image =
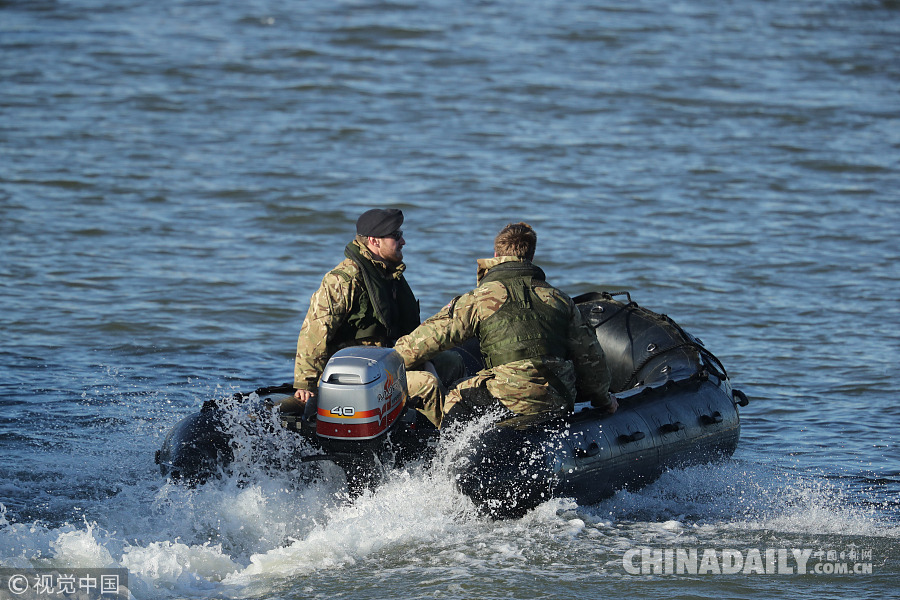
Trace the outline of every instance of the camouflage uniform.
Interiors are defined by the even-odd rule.
[[[329,358],[339,349],[353,345],[390,346],[393,341],[379,321],[372,297],[359,264],[348,257],[325,275],[319,288],[313,295],[298,338],[294,369],[294,388],[315,392],[322,373]],[[412,331],[419,322],[418,304],[402,277],[406,264],[393,266],[377,259],[365,245],[354,240],[348,248],[350,253],[359,255],[373,264],[379,276],[402,283],[402,288],[407,295],[406,314],[399,315],[395,337]],[[420,411],[428,415],[439,411],[443,396],[441,382],[427,371],[408,371],[407,376],[409,395],[419,399]],[[453,353],[444,353],[435,363],[438,374],[445,381],[452,381],[462,376],[464,369],[461,359]],[[366,327],[365,333],[360,333],[362,325]],[[369,331],[373,332],[372,337],[365,337]]]
[[[533,286],[532,291],[541,301],[567,312],[568,331],[564,332],[568,348],[565,356],[545,356],[512,361],[482,370],[472,378],[464,381],[448,394],[441,405],[441,414],[428,415],[437,422],[457,403],[472,404],[467,399],[474,390],[481,389],[514,413],[527,414],[572,410],[576,395],[579,402],[588,401],[601,408],[609,406],[609,372],[603,353],[595,336],[584,324],[579,310],[571,299],[560,291],[547,285]],[[398,339],[395,348],[410,368],[441,351],[457,345],[479,333],[480,324],[499,310],[510,297],[506,285],[497,281],[490,281],[455,299],[408,335]],[[478,278],[479,284],[490,269],[502,264],[517,261],[531,267],[529,261],[512,256],[478,260]]]
[[[390,345],[391,340],[383,334],[384,328],[377,327],[377,319],[360,266],[348,257],[334,269],[325,275],[319,288],[313,295],[298,338],[294,370],[294,388],[315,391],[320,377],[328,360],[337,350],[350,345],[370,345],[381,346]],[[364,245],[354,240],[351,244],[360,255],[374,264],[381,277],[402,282],[405,263],[393,266],[379,260]],[[355,314],[368,315],[368,321],[375,324],[372,337],[359,337],[358,330],[348,326],[348,319]],[[411,331],[419,321],[417,306],[414,315],[407,315],[401,334]],[[376,333],[380,328],[382,335]]]

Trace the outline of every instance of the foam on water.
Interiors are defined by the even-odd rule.
[[[431,465],[415,464],[387,473],[382,485],[350,501],[341,470],[325,462],[298,465],[290,458],[310,450],[264,415],[253,418],[243,407],[230,409],[230,429],[238,438],[235,469],[232,474],[193,489],[155,479],[156,475],[133,482],[117,482],[119,494],[87,501],[93,519],[54,525],[16,522],[5,506],[0,505],[0,565],[7,567],[51,566],[128,568],[131,592],[138,598],[264,596],[300,580],[309,586],[324,574],[349,572],[374,562],[398,571],[461,579],[471,569],[522,567],[549,574],[589,565],[592,572],[620,573],[620,558],[627,549],[644,546],[689,545],[749,547],[761,543],[788,545],[814,539],[896,542],[900,529],[875,506],[855,504],[839,480],[737,460],[669,472],[645,489],[621,492],[595,506],[579,506],[567,498],[548,501],[519,520],[495,522],[480,516],[470,501],[456,490],[449,472],[470,439],[486,425],[475,422],[443,438]],[[276,467],[261,468],[263,455]]]
[[[849,488],[838,480],[827,478],[819,474],[799,472],[772,465],[751,464],[737,459],[720,464],[712,464],[668,471],[656,482],[637,492],[622,491],[612,499],[598,504],[597,509],[610,508],[609,515],[621,517],[638,514],[657,520],[666,517],[681,517],[696,520],[722,519],[731,522],[742,520],[752,527],[811,533],[827,533],[835,531],[846,533],[871,534],[892,528],[890,521],[884,521],[880,510],[889,508],[853,502]]]

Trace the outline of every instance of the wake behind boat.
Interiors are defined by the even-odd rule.
[[[517,518],[552,497],[571,497],[581,504],[593,504],[623,488],[647,485],[669,468],[707,463],[729,457],[737,447],[740,433],[738,406],[747,405],[747,397],[731,385],[724,367],[700,342],[669,318],[636,305],[627,293],[625,303],[613,297],[620,295],[597,291],[574,299],[603,349],[612,375],[610,389],[619,400],[619,410],[613,416],[585,404],[576,405],[574,413],[513,417],[499,422],[473,439],[453,469],[458,488],[484,512],[496,518]],[[410,459],[428,457],[441,434],[416,411],[407,407],[406,372],[398,355],[391,348],[351,347],[334,354],[322,376],[316,406],[300,407],[292,401],[290,383],[234,396],[252,410],[277,411],[279,426],[307,440],[312,450],[294,458],[298,462],[331,461],[345,470],[351,490],[376,485],[383,466],[395,467]],[[196,485],[227,471],[234,458],[234,440],[224,424],[223,407],[208,401],[200,411],[175,424],[155,457],[163,476]],[[476,342],[457,347],[471,374],[483,367]]]

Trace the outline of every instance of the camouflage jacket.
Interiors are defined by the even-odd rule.
[[[552,369],[558,380],[568,388],[568,396],[579,402],[588,401],[599,407],[605,407],[610,403],[607,396],[610,378],[603,352],[595,336],[584,323],[580,312],[571,299],[559,290],[548,286],[535,288],[533,292],[547,302],[553,294],[557,299],[563,298],[569,312],[568,351],[566,356],[521,360],[500,365],[480,372],[476,377],[482,381],[493,397],[501,399],[506,406],[515,412],[524,414],[572,407],[570,403],[550,385],[541,367]],[[506,287],[500,282],[488,282],[455,299],[408,335],[399,339],[395,347],[409,369],[443,351],[477,335],[478,324],[496,312],[508,298]],[[520,259],[511,256],[478,260],[478,279],[479,283],[490,268],[502,263]]]
[[[315,391],[320,377],[329,358],[339,349],[351,344],[383,346],[389,341],[383,338],[357,339],[345,326],[350,316],[360,310],[360,300],[367,297],[368,292],[360,267],[351,258],[346,258],[323,277],[321,285],[313,295],[298,337],[294,369],[294,388]],[[364,245],[354,241],[361,255],[372,262],[385,278],[402,279],[406,266],[402,263],[394,267],[377,259]],[[371,301],[363,300],[364,310],[372,311]],[[417,315],[414,323],[418,323]]]

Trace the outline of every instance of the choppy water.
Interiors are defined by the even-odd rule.
[[[125,566],[136,597],[420,598],[781,597],[892,597],[900,568],[900,470],[897,360],[900,332],[900,193],[900,4],[892,0],[611,2],[357,2],[0,0],[0,438],[0,566]],[[670,473],[653,486],[588,507],[554,500],[519,521],[494,523],[477,517],[437,469],[399,473],[382,489],[348,506],[335,473],[311,483],[271,472],[242,487],[233,480],[190,493],[161,482],[152,455],[170,425],[211,397],[291,379],[293,348],[309,297],[324,272],[338,261],[359,212],[385,203],[405,210],[408,277],[428,315],[474,283],[474,259],[489,254],[492,235],[506,222],[525,219],[539,230],[538,257],[553,283],[575,294],[596,289],[628,290],[639,303],[669,315],[706,342],[748,396],[741,445],[732,462]],[[630,575],[622,568],[625,552],[642,548],[870,550],[874,569],[870,575]]]

